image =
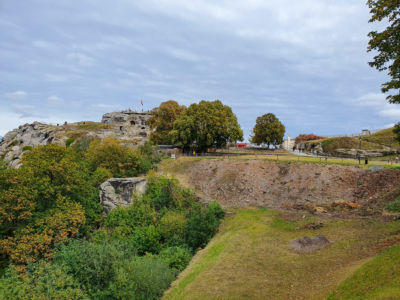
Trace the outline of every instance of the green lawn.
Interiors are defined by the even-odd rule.
[[[218,233],[208,245],[195,256],[190,265],[179,277],[164,297],[166,299],[324,299],[335,290],[361,266],[375,256],[399,241],[398,222],[384,222],[378,219],[342,219],[312,216],[301,213],[283,213],[262,209],[241,209],[225,218]],[[291,240],[308,235],[312,236],[323,234],[333,243],[326,248],[310,254],[301,254],[290,249],[288,245]],[[318,230],[306,229],[305,224],[321,222],[325,225]]]
[[[400,299],[400,244],[391,248],[367,263],[361,267],[350,277],[334,292],[328,297],[328,300],[349,299],[367,300],[388,299]]]

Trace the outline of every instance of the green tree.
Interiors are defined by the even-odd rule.
[[[236,117],[229,106],[223,105],[221,101],[217,100],[213,101],[203,101],[198,104],[192,104],[174,123],[174,127],[170,134],[174,142],[184,149],[193,149],[202,152],[211,147],[221,148],[231,141],[243,140],[243,133],[239,125]]]
[[[368,34],[370,38],[368,49],[368,53],[373,50],[379,52],[369,64],[369,65],[381,71],[389,69],[388,74],[392,79],[382,85],[382,92],[386,93],[393,90],[395,94],[388,95],[387,98],[390,103],[400,103],[400,0],[368,0],[367,3],[370,9],[372,16],[369,22],[376,22],[374,21],[389,23],[389,26],[381,32],[373,31]]]
[[[180,115],[186,110],[186,106],[180,106],[176,101],[171,100],[164,102],[158,107],[154,108],[151,112],[151,117],[147,121],[147,123],[153,131],[150,136],[150,140],[157,144],[167,145],[172,144],[171,136],[170,138],[169,133],[173,128],[173,125]]]
[[[252,142],[258,145],[265,143],[269,148],[270,144],[275,146],[281,144],[283,141],[283,137],[285,133],[285,127],[274,114],[270,113],[261,116],[257,118],[256,123],[253,129],[253,135],[251,139]]]

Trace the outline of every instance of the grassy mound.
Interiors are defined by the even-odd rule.
[[[349,278],[334,292],[328,297],[329,300],[344,299],[358,299],[362,300],[373,299],[399,299],[400,295],[400,244],[383,253],[367,263],[360,268]]]
[[[339,219],[311,216],[295,213],[282,214],[264,209],[251,209],[249,210],[239,210],[232,216],[226,218],[218,233],[205,249],[199,252],[188,267],[173,284],[171,289],[164,295],[164,299],[323,299],[339,286],[341,282],[367,261],[388,247],[395,244],[400,238],[396,231],[399,223],[393,222],[386,223],[373,219]],[[310,254],[297,253],[289,248],[289,241],[304,236],[315,236],[322,233],[333,243],[328,247]],[[310,229],[314,223],[324,223],[320,229]]]
[[[364,140],[368,142],[388,146],[386,147],[400,148],[400,143],[396,140],[396,136],[393,132],[393,128],[386,128],[388,129],[381,130],[375,133],[368,136],[364,136],[363,139]]]

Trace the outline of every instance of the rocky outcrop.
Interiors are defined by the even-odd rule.
[[[130,110],[118,112],[108,113],[102,116],[102,123],[85,121],[70,124],[66,122],[62,124],[53,125],[36,122],[19,126],[18,128],[8,132],[0,142],[0,157],[7,161],[11,167],[18,167],[20,164],[20,159],[24,151],[36,146],[41,145],[55,144],[64,145],[69,138],[72,142],[76,142],[82,139],[92,139],[97,138],[101,139],[111,137],[120,140],[121,144],[133,148],[138,145],[141,145],[148,141],[151,130],[146,124],[147,119],[151,116],[149,112],[134,112]]]
[[[150,112],[136,112],[129,110],[124,110],[126,111],[108,113],[103,115],[102,119],[102,123],[108,124],[112,124],[115,128],[117,133],[121,138],[128,137],[128,139],[132,139],[132,137],[138,137],[141,139],[146,139],[150,136],[151,131],[150,127],[146,124],[148,118],[151,116]]]
[[[56,143],[61,144],[65,144],[66,137],[61,138],[56,136],[56,126],[51,126],[37,122],[33,122],[35,123],[22,125],[6,134],[0,144],[0,155],[3,156],[4,160],[9,162],[11,167],[17,167],[20,165],[19,161],[22,155],[23,151],[38,145],[46,145]]]
[[[135,177],[133,178],[112,178],[101,184],[100,189],[100,202],[103,207],[103,211],[106,215],[112,210],[120,206],[124,207],[128,206],[132,204],[134,194],[139,195],[145,192],[147,184],[147,180],[142,177]]]

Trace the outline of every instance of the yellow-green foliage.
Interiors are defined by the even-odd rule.
[[[164,239],[169,239],[173,237],[175,235],[179,237],[183,237],[187,221],[185,215],[183,214],[184,213],[171,211],[172,212],[167,212],[167,214],[162,217],[160,221],[160,230],[162,235]]]
[[[108,138],[101,141],[97,139],[97,140],[92,141],[87,151],[86,156],[94,168],[98,168],[99,167],[107,169],[111,172],[114,177],[125,177],[134,176],[138,175],[140,163],[138,154],[134,151],[124,146],[120,145],[116,139],[111,138]]]

